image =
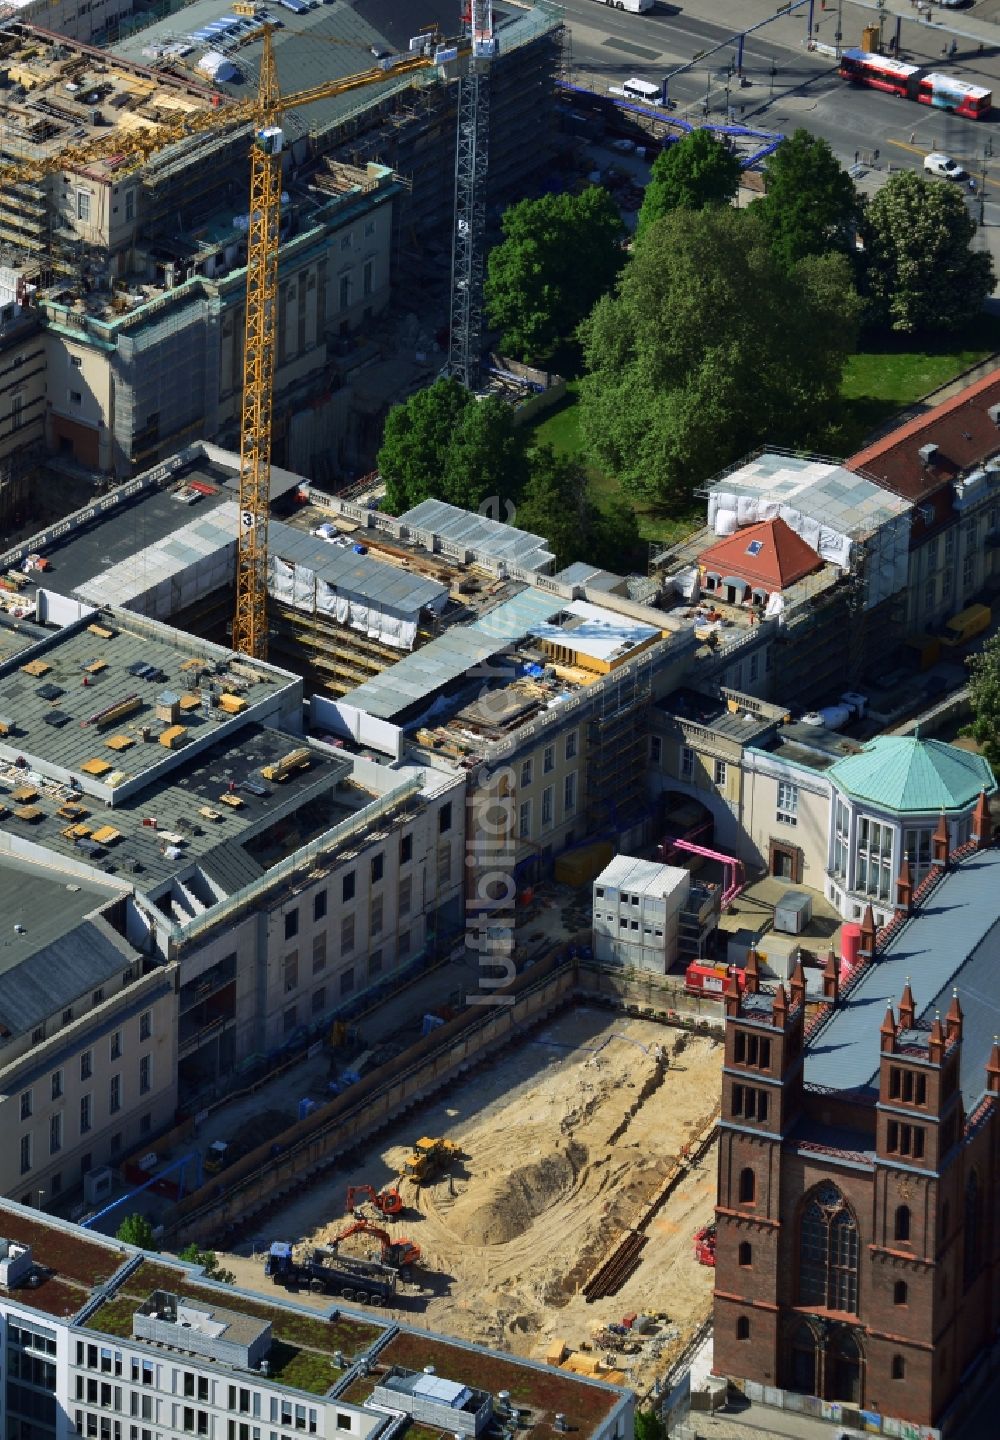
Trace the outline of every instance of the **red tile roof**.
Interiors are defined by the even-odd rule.
[[[733,535],[721,538],[700,556],[699,565],[724,577],[732,576],[755,588],[771,593],[783,590],[822,565],[819,555],[780,517],[738,529]]]
[[[846,468],[853,471],[863,470],[898,495],[915,503],[925,499],[963,473],[981,464],[1000,450],[1000,429],[986,413],[991,406],[1000,403],[1000,370],[995,370],[930,411],[901,426],[846,461]],[[925,467],[919,455],[920,447],[936,443],[939,451],[933,462]]]

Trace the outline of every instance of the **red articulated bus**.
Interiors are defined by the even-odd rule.
[[[839,70],[841,77],[855,84],[877,89],[973,119],[986,119],[992,108],[992,95],[990,91],[954,77],[935,72],[927,72],[924,68],[858,49],[848,49],[842,53]]]

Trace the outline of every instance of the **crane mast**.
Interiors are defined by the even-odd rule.
[[[456,152],[448,373],[473,391],[478,386],[482,351],[483,282],[485,258],[485,191],[488,160],[490,92],[490,65],[496,49],[493,27],[492,0],[468,0],[461,19],[471,34],[472,54],[467,69],[459,80]]]
[[[240,526],[237,549],[236,598],[232,648],[260,660],[267,657],[268,535],[274,378],[278,315],[278,272],[283,136],[279,125],[280,95],[269,27],[265,31],[258,90],[258,113],[251,153],[250,215],[249,219],[240,465]]]

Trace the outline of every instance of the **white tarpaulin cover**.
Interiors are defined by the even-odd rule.
[[[865,606],[869,608],[903,589],[907,582],[910,516],[910,504],[864,477],[832,463],[767,452],[733,472],[710,491],[707,521],[717,535],[732,534],[734,521],[739,528],[779,517],[825,560],[845,570],[851,567],[858,546],[864,544],[866,555]]]

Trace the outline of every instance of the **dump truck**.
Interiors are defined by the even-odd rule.
[[[414,1150],[404,1163],[402,1177],[411,1179],[418,1185],[425,1182],[435,1170],[459,1154],[461,1149],[455,1142],[438,1137],[430,1137],[424,1136],[415,1142]]]
[[[394,1298],[398,1281],[397,1271],[384,1263],[342,1256],[326,1249],[314,1249],[303,1260],[295,1261],[292,1245],[286,1242],[273,1242],[265,1264],[265,1272],[274,1284],[297,1289],[312,1289],[362,1303],[387,1304]]]
[[[260,773],[264,779],[273,783],[283,782],[300,769],[308,768],[311,760],[311,754],[308,747],[302,747],[287,753],[275,762],[262,767]]]

